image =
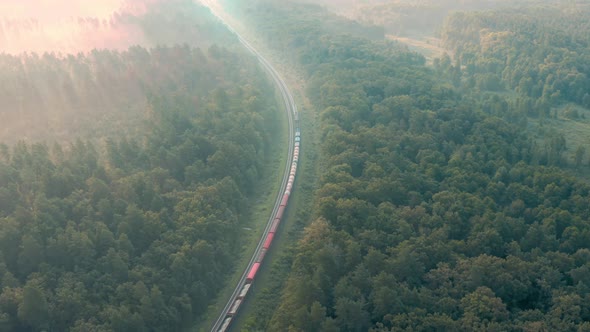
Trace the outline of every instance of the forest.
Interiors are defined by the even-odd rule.
[[[201,317],[231,271],[241,247],[240,237],[253,201],[252,195],[265,172],[278,115],[274,90],[252,56],[238,46],[237,39],[211,18],[203,8],[185,1],[176,1],[179,18],[172,12],[146,17],[146,26],[169,19],[168,31],[183,34],[189,29],[199,29],[202,39],[189,44],[162,45],[152,48],[134,46],[125,51],[102,50],[65,56],[50,54],[2,55],[2,116],[39,117],[68,108],[71,113],[63,116],[75,123],[88,115],[84,112],[103,112],[109,116],[101,127],[105,132],[66,125],[61,129],[74,131],[59,136],[52,130],[36,139],[18,137],[0,146],[0,331],[101,331],[179,331],[189,329]],[[128,129],[127,111],[138,126]],[[196,20],[199,25],[183,26],[188,20]],[[208,19],[199,21],[199,14]]]
[[[419,1],[409,0],[293,0],[297,2],[320,4],[333,12],[364,24],[381,27],[389,34],[412,37],[423,37],[430,36],[439,31],[447,16],[452,13],[470,11],[483,11],[513,8],[521,8],[527,6],[560,3],[556,0],[519,0],[515,1],[509,0],[423,0]]]
[[[317,112],[320,180],[314,194],[313,216],[292,252],[289,277],[271,310],[259,308],[256,318],[248,321],[246,330],[302,331],[590,331],[590,230],[589,185],[557,165],[565,143],[558,137],[541,145],[526,129],[527,116],[512,113],[507,105],[496,111],[494,100],[503,96],[486,94],[487,89],[469,89],[469,72],[500,76],[501,81],[518,72],[517,85],[523,77],[535,77],[529,90],[521,92],[529,98],[548,98],[547,103],[583,102],[583,81],[576,80],[574,67],[584,80],[584,37],[579,17],[568,11],[550,20],[554,30],[543,31],[534,27],[535,21],[545,19],[541,15],[505,16],[494,14],[456,14],[447,22],[448,42],[458,44],[458,64],[444,57],[434,68],[425,67],[425,58],[397,44],[333,32],[339,21],[319,6],[291,3],[278,5],[267,0],[235,5],[235,10],[278,51],[305,74],[307,94]],[[490,61],[477,43],[483,34],[515,29],[501,26],[509,23],[541,36],[535,41],[562,58],[549,58],[540,65],[529,57],[539,52],[537,46],[522,50],[509,43],[491,43],[489,57],[505,55],[500,63]],[[473,32],[475,55],[468,57],[469,38],[451,36],[450,32]],[[524,105],[527,114],[538,114],[545,109],[535,101]],[[567,51],[553,42],[574,43],[580,52]],[[535,39],[498,33],[513,41]],[[540,94],[529,95],[540,81]],[[533,68],[550,70],[543,72],[529,73]],[[478,27],[484,23],[490,31]],[[512,55],[501,52],[513,49]]]
[[[588,89],[590,82],[589,50],[590,44],[588,16],[590,16],[590,5],[577,4],[573,6],[569,5],[527,8],[519,10],[453,14],[446,21],[442,31],[443,43],[455,56],[462,69],[463,78],[470,86],[474,85],[481,90],[499,91],[508,89],[517,93],[528,102],[534,103],[536,109],[548,111],[550,106],[563,101],[571,102],[590,107],[590,95]]]
[[[114,47],[95,48],[88,52],[65,53],[57,52],[45,52],[41,53],[26,51],[16,54],[0,53],[0,100],[2,104],[0,119],[3,125],[0,129],[0,141],[10,145],[22,140],[33,142],[45,141],[63,143],[74,141],[78,138],[94,140],[98,138],[121,136],[121,132],[135,137],[145,131],[144,122],[147,104],[146,91],[160,91],[169,84],[176,85],[182,82],[175,82],[179,73],[193,76],[184,78],[198,90],[208,89],[207,82],[217,83],[217,70],[208,70],[204,63],[197,67],[186,62],[187,67],[158,63],[147,53],[153,48],[153,57],[172,56],[164,53],[177,52],[178,61],[201,61],[198,54],[182,48],[170,49],[173,45],[199,49],[205,52],[214,44],[239,49],[237,39],[214,20],[213,16],[201,7],[184,0],[173,0],[166,3],[157,0],[142,14],[114,14],[107,25],[130,30],[137,29],[147,42],[143,44],[132,43],[121,50]],[[28,31],[17,30],[14,34],[26,36]]]
[[[306,137],[301,145],[316,157],[317,180],[297,189],[310,191],[312,206],[296,241],[278,261],[286,276],[279,290],[254,307],[242,330],[256,331],[590,331],[590,187],[585,135],[590,131],[589,76],[590,6],[579,1],[526,0],[509,9],[486,2],[448,0],[413,4],[403,0],[361,9],[376,20],[350,21],[308,1],[224,1],[225,6],[288,66],[303,76],[307,104],[301,108],[303,132],[313,124],[316,137]],[[137,27],[151,44],[121,50],[101,49],[76,54],[26,53],[0,56],[0,331],[47,332],[189,331],[200,320],[234,271],[258,188],[267,170],[280,122],[274,90],[254,58],[239,46],[238,41],[203,8],[189,0],[155,1],[144,14],[115,15],[109,24]],[[420,26],[431,33],[439,22],[441,39],[448,53],[428,65],[425,57],[385,38],[388,32],[405,33]],[[382,20],[400,14],[388,27]],[[425,7],[423,21],[413,19]],[[459,6],[465,11],[443,16]]]
[[[538,147],[535,162],[545,165],[565,167],[586,178],[587,154],[590,123],[588,119],[590,104],[588,53],[590,26],[587,21],[590,16],[590,5],[579,3],[537,7],[527,7],[516,10],[506,10],[489,12],[457,13],[448,17],[442,29],[442,40],[455,59],[446,56],[433,62],[438,74],[448,77],[464,96],[482,100],[486,112],[520,124],[522,129],[529,132]]]

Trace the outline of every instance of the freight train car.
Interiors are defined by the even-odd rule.
[[[239,308],[242,302],[242,299],[237,299],[232,306],[229,312],[228,311],[228,316],[234,316]]]
[[[225,332],[228,328],[232,320],[232,317],[228,316],[230,317],[226,317],[223,323],[218,331],[221,332]]]
[[[243,299],[245,297],[251,286],[251,284],[247,283],[249,284],[245,284],[242,288],[239,295],[238,296],[239,299]]]
[[[260,262],[255,262],[249,272],[247,276],[246,281],[247,283],[251,283],[253,281],[260,266]]]

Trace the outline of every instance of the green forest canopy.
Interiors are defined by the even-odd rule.
[[[148,92],[173,84],[179,74],[193,76],[189,79],[202,90],[209,80],[218,84],[215,71],[204,75],[204,68],[187,67],[193,72],[184,72],[182,65],[175,68],[152,68],[157,64],[144,53],[150,49],[157,50],[164,46],[185,45],[205,51],[214,44],[239,49],[237,39],[204,8],[188,0],[177,0],[163,1],[152,1],[143,15],[114,14],[111,24],[118,24],[141,31],[148,45],[135,45],[124,51],[105,49],[95,49],[88,53],[67,54],[24,52],[20,54],[0,54],[0,120],[2,124],[0,131],[0,142],[12,145],[21,140],[29,142],[49,141],[62,144],[74,141],[79,138],[92,140],[95,144],[100,138],[125,136],[136,137],[146,129],[145,124]],[[197,59],[182,59],[177,61],[200,61]],[[153,70],[159,77],[150,77]],[[23,27],[32,28],[30,24]]]
[[[239,236],[252,202],[251,195],[263,173],[274,126],[278,120],[274,91],[252,57],[244,51],[234,51],[215,45],[202,49],[184,44],[146,49],[137,45],[124,52],[103,50],[66,57],[47,55],[3,56],[4,64],[27,62],[39,71],[24,80],[17,70],[11,78],[24,84],[3,86],[6,98],[31,94],[25,98],[30,116],[37,116],[35,108],[39,90],[25,88],[27,83],[55,81],[50,94],[74,88],[80,90],[50,100],[69,103],[82,110],[84,105],[114,107],[106,124],[121,129],[115,122],[124,118],[122,105],[144,100],[146,107],[141,108],[142,130],[112,133],[94,132],[94,139],[71,139],[70,143],[56,144],[18,142],[0,147],[0,331],[179,331],[191,326],[203,313],[231,270],[240,245]],[[210,20],[200,22],[200,36],[216,30],[223,34],[218,41],[238,50],[237,40]],[[196,8],[202,16],[205,10]]]
[[[554,330],[559,332],[590,329],[590,261],[589,186],[556,167],[564,145],[558,138],[541,147],[524,129],[527,115],[509,114],[510,106],[495,111],[492,97],[462,89],[461,67],[451,64],[433,69],[424,67],[424,58],[393,45],[340,35],[322,23],[333,18],[309,19],[330,15],[315,6],[261,2],[244,4],[241,14],[279,50],[289,50],[287,57],[306,72],[308,95],[317,111],[320,124],[320,183],[314,195],[314,215],[295,250],[290,274],[272,317],[248,322],[250,330],[293,331],[419,331],[429,330],[466,331]],[[526,60],[526,51],[520,54],[524,66],[535,66]],[[536,103],[530,103],[527,112],[538,112]],[[476,61],[474,71],[486,71]],[[509,72],[514,62],[503,63]]]

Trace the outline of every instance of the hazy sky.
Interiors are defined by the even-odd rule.
[[[40,53],[47,51],[67,53],[82,51],[88,51],[94,48],[126,48],[132,44],[142,43],[143,37],[137,28],[126,26],[114,26],[110,24],[110,19],[115,12],[137,12],[143,9],[142,1],[134,0],[99,0],[95,1],[83,0],[0,0],[0,50],[11,54],[34,51]]]

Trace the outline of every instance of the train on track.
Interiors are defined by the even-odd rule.
[[[217,332],[223,332],[227,331],[234,317],[238,311],[252,285],[255,280],[258,271],[262,263],[267,252],[272,244],[274,238],[288,204],[289,197],[291,194],[297,170],[301,140],[300,130],[297,125],[295,135],[294,148],[288,181],[279,207],[275,215],[274,219],[268,232],[261,251],[259,253],[256,260],[247,273],[246,281],[242,287],[237,297],[232,304],[223,322]],[[298,120],[297,112],[295,112],[295,118],[297,124]]]

